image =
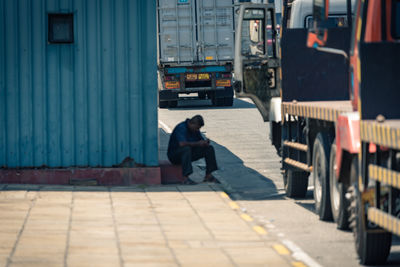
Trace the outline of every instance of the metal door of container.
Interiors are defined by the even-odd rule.
[[[197,17],[198,45],[198,49],[197,49],[199,61],[209,62],[234,60],[234,23],[233,0],[197,0]]]
[[[197,61],[195,17],[195,0],[158,0],[158,14],[159,32],[160,62],[165,63],[170,63],[193,62]]]

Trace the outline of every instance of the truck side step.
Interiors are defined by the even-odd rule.
[[[284,161],[287,164],[303,170],[308,172],[312,172],[312,166],[308,166],[308,165],[303,163],[289,158],[285,158]]]
[[[400,219],[374,207],[370,207],[369,209],[368,207],[368,220],[378,225],[384,229],[393,233],[397,235],[400,235]]]
[[[369,177],[372,179],[394,187],[398,189],[400,189],[400,172],[395,171],[379,166],[373,164],[369,164],[368,169],[369,167]]]
[[[291,148],[295,148],[294,149],[306,152],[308,151],[308,146],[304,144],[298,143],[296,142],[284,141],[283,145]]]

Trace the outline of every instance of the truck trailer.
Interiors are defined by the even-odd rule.
[[[297,17],[296,13],[289,14],[289,6],[293,9],[301,3],[302,9],[298,9],[298,13],[302,14],[301,19],[305,24],[305,28],[290,28],[283,24],[281,45],[282,57],[282,166],[284,172],[283,178],[287,197],[303,197],[307,194],[309,175],[313,179],[314,191],[315,211],[321,220],[329,220],[334,219],[340,229],[348,229],[348,201],[344,198],[347,191],[347,183],[338,183],[335,177],[335,168],[336,144],[342,140],[337,134],[337,125],[340,114],[353,112],[349,90],[349,62],[345,60],[341,54],[331,53],[306,46],[309,28],[314,25],[315,18],[313,12],[304,12],[305,7],[313,2],[304,0],[290,2],[286,0],[287,6],[284,12],[284,23],[293,23]],[[348,53],[350,48],[350,37],[352,21],[351,5],[348,10],[346,0],[330,1],[330,8],[327,14],[327,31],[329,38],[327,42],[331,48]],[[341,156],[351,158],[357,150],[356,144],[349,144],[351,150],[347,154]],[[343,165],[341,169],[343,176],[349,176],[350,166]]]
[[[158,39],[158,72],[159,108],[176,107],[180,96],[196,96],[200,99],[210,99],[215,106],[232,106],[233,102],[232,75],[234,54],[235,24],[234,1],[230,0],[157,0]]]
[[[355,19],[351,34],[351,47],[349,53],[333,49],[326,44],[326,40],[330,38],[326,28],[326,18],[325,14],[329,7],[329,0],[314,4],[315,14],[320,14],[309,37],[308,45],[333,53],[341,54],[349,60],[350,89],[353,109],[356,114],[351,118],[345,114],[339,115],[337,129],[338,135],[342,139],[336,143],[337,154],[335,159],[330,163],[337,166],[335,177],[339,184],[348,184],[349,219],[355,241],[355,245],[361,264],[372,265],[384,263],[389,255],[392,242],[391,234],[400,235],[400,110],[398,102],[400,98],[400,70],[399,66],[400,54],[400,1],[391,0],[385,1],[372,0],[366,1],[357,0],[355,4]],[[340,156],[346,154],[349,149],[348,144],[353,144],[355,149],[352,157]],[[342,166],[351,166],[349,175],[343,176],[341,172]]]
[[[269,64],[275,63],[278,68],[277,76],[262,70],[265,63],[265,59],[253,56],[249,68],[254,70],[261,69],[256,78],[257,82],[247,80],[241,72],[242,66],[248,60],[240,49],[241,42],[246,38],[238,26],[236,39],[235,76],[234,87],[238,96],[250,96],[257,106],[265,121],[271,120],[271,113],[278,108],[270,105],[276,97],[280,98],[282,104],[279,110],[281,114],[281,123],[272,126],[281,127],[281,147],[283,179],[287,197],[304,197],[307,193],[309,177],[311,173],[314,183],[314,195],[316,212],[322,220],[329,220],[333,217],[338,223],[338,228],[348,228],[347,202],[343,200],[346,192],[346,188],[341,189],[330,180],[330,174],[329,164],[331,152],[335,149],[336,132],[336,124],[339,114],[353,111],[348,88],[349,78],[348,71],[349,65],[340,54],[327,53],[306,46],[308,30],[313,24],[312,1],[308,0],[285,1],[281,27],[280,52],[274,60],[269,60]],[[329,46],[338,50],[349,51],[350,44],[351,20],[351,13],[347,15],[346,0],[331,1],[333,7],[329,15]],[[266,86],[271,76],[275,76],[278,88],[271,88]],[[238,24],[244,24],[239,16]],[[331,194],[334,198],[331,204]],[[269,37],[265,35],[266,42]]]
[[[295,17],[290,9],[306,0],[284,1],[284,11],[282,23],[281,55],[282,145],[282,164],[286,194],[290,197],[305,197],[310,173],[314,182],[315,211],[322,220],[334,219],[340,229],[352,228],[358,255],[362,264],[377,264],[385,262],[390,251],[392,233],[400,236],[400,110],[398,106],[400,82],[400,69],[398,65],[400,58],[400,1],[349,1],[313,1],[312,13],[303,21],[310,24],[309,29],[294,29],[286,26]],[[243,58],[237,57],[235,61],[235,77],[240,79],[233,84],[240,92],[238,96],[250,94],[255,103],[264,103],[263,107],[259,109],[264,118],[268,117],[266,110],[271,99],[272,88],[261,86],[257,89],[246,87],[246,81],[236,74],[236,67],[242,64]],[[330,9],[337,5],[346,6],[346,12],[338,16]],[[262,68],[263,63],[260,59],[258,64],[253,60],[253,69]],[[265,73],[258,80],[265,81],[270,75]],[[243,38],[239,30],[235,40]]]

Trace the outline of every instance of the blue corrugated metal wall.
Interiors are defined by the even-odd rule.
[[[127,157],[133,158],[135,162],[149,166],[158,165],[156,51],[156,1],[132,0],[0,0],[0,167],[65,167],[76,166],[107,167],[121,163]],[[74,44],[47,44],[47,17],[47,13],[74,13]]]

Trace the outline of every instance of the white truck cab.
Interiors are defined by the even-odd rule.
[[[290,15],[288,23],[288,28],[312,28],[313,24],[313,0],[296,0],[292,2],[290,9]],[[347,11],[346,0],[335,0],[329,2],[329,8],[328,23],[333,27],[347,27]]]

